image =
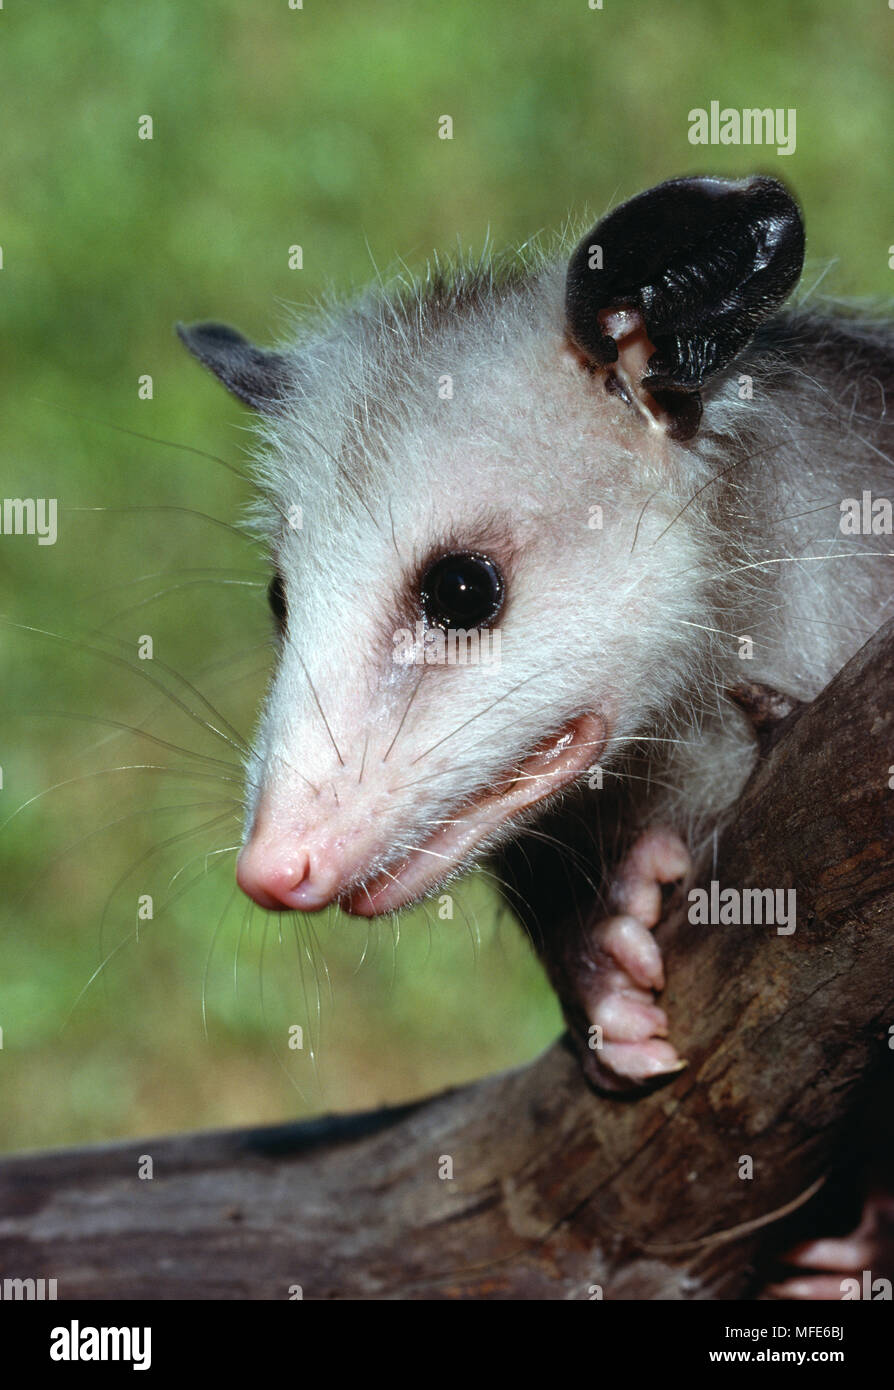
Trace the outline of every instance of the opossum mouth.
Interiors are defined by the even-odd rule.
[[[569,722],[560,732],[542,743],[492,787],[463,803],[442,826],[392,867],[351,890],[341,899],[341,907],[355,915],[371,917],[402,908],[421,899],[446,879],[469,865],[475,856],[494,843],[508,824],[542,801],[555,795],[596,763],[606,739],[605,721],[591,712]]]

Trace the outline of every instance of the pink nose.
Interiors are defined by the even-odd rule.
[[[261,907],[276,910],[314,911],[332,903],[337,894],[339,876],[336,866],[327,864],[323,855],[313,855],[287,838],[273,837],[255,833],[241,851],[237,862],[236,877],[240,888]]]

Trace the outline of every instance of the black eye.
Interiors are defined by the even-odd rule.
[[[287,621],[287,607],[282,576],[276,572],[268,587],[268,602],[277,624],[281,632],[285,629]]]
[[[504,581],[500,570],[486,555],[473,552],[460,552],[443,556],[429,567],[422,578],[420,590],[423,611],[429,624],[441,628],[470,630],[485,627],[493,623],[503,605]]]

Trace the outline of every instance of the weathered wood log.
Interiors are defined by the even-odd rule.
[[[894,756],[894,622],[869,642],[811,706],[792,710],[746,787],[711,874],[722,886],[797,889],[797,930],[785,936],[766,926],[697,926],[682,917],[663,928],[669,960],[665,1003],[688,1068],[666,1087],[632,1099],[605,1099],[591,1092],[569,1050],[559,1042],[530,1066],[399,1109],[254,1131],[216,1133],[3,1160],[0,1164],[0,1277],[55,1277],[60,1298],[285,1298],[299,1284],[305,1298],[588,1298],[599,1285],[607,1298],[714,1299],[748,1295],[754,1258],[774,1233],[773,1217],[810,1194],[845,1151],[867,1074],[894,1063],[886,1042],[894,1014],[894,793],[888,783]],[[139,1155],[153,1157],[153,1179],[138,1178]],[[753,1159],[753,1178],[742,1177],[742,1156]]]

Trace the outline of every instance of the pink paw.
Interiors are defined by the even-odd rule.
[[[854,1231],[844,1236],[802,1242],[781,1258],[783,1263],[806,1271],[766,1287],[765,1294],[770,1297],[789,1300],[840,1301],[845,1298],[875,1298],[884,1284],[890,1297],[890,1281],[894,1272],[894,1194],[877,1188],[866,1199],[859,1224]]]
[[[653,995],[664,987],[664,970],[660,951],[652,933],[662,914],[661,886],[681,879],[690,869],[690,857],[681,840],[669,831],[654,829],[642,833],[623,860],[613,885],[611,899],[618,912],[596,924],[587,935],[589,969],[580,985],[580,998],[590,1024],[591,1071],[596,1082],[605,1088],[616,1090],[682,1069],[686,1065],[667,1038],[667,1016],[656,1004]]]

